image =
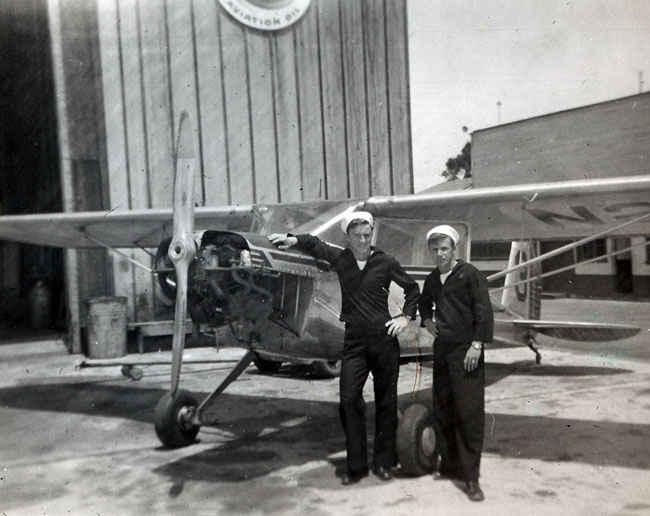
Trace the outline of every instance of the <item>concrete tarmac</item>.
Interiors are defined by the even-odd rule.
[[[260,375],[252,365],[209,409],[215,424],[201,428],[198,443],[178,450],[162,450],[153,429],[153,408],[169,386],[169,366],[146,366],[143,380],[136,382],[123,377],[118,367],[74,369],[79,357],[66,354],[59,340],[0,346],[0,515],[228,515],[251,514],[296,515],[418,515],[422,514],[629,515],[650,514],[650,341],[648,334],[649,304],[561,300],[545,302],[544,317],[559,319],[574,315],[580,320],[641,321],[645,328],[641,335],[619,342],[573,345],[548,339],[542,341],[543,364],[535,366],[533,354],[525,348],[492,349],[487,352],[486,431],[481,482],[487,498],[482,504],[468,501],[460,485],[426,476],[383,483],[372,476],[349,488],[339,484],[344,467],[345,447],[338,419],[338,381],[313,379],[307,368],[288,365],[273,377]],[[232,366],[222,364],[185,365],[181,386],[201,396],[213,389]],[[414,400],[430,402],[431,369],[423,367],[416,383],[416,366],[403,366],[399,386],[401,409]],[[199,348],[187,351],[188,359],[239,358],[242,350]],[[373,426],[372,382],[366,388],[370,434]],[[135,356],[144,360],[169,358],[169,352]]]

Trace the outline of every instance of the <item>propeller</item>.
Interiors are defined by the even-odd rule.
[[[185,341],[185,322],[187,311],[188,285],[189,267],[196,253],[196,247],[193,235],[194,229],[194,207],[193,203],[194,183],[195,152],[191,125],[188,113],[183,111],[180,117],[175,156],[176,160],[173,207],[173,236],[168,249],[168,256],[174,265],[176,276],[176,294],[172,352],[171,391],[172,395],[176,393],[179,384],[180,372]]]

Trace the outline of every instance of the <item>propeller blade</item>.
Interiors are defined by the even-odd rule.
[[[196,252],[193,234],[194,230],[194,206],[193,202],[195,155],[192,130],[188,113],[183,111],[180,118],[176,151],[176,161],[174,191],[173,218],[173,236],[168,251],[168,255],[174,266],[176,274],[176,295],[172,352],[171,390],[172,394],[178,389],[182,359],[185,341],[185,322],[187,311],[188,284],[189,268]]]

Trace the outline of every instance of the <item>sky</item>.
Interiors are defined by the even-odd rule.
[[[650,91],[650,0],[407,0],[409,36],[409,54],[414,181],[416,192],[444,180],[440,174],[448,158],[458,154],[474,130],[639,93],[641,71],[644,91]]]

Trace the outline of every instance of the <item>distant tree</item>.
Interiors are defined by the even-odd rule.
[[[454,157],[448,159],[445,165],[445,170],[440,174],[448,180],[446,181],[451,181],[461,178],[467,178],[471,177],[471,142],[467,142],[462,149],[461,153]],[[462,170],[462,177],[460,174]]]

